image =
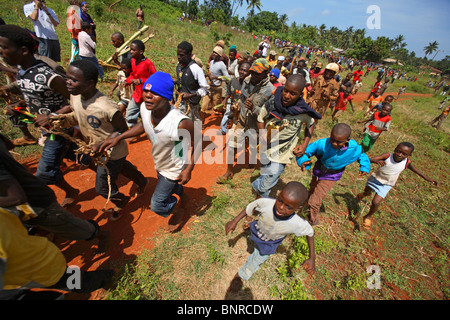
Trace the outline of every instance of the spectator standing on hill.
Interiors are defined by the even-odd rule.
[[[71,35],[72,39],[71,44],[72,42],[71,49],[71,57],[70,62],[76,61],[76,60],[80,59],[79,54],[78,34],[82,31],[81,26],[80,9],[78,0],[71,0],[68,2],[72,5],[67,9],[67,22],[68,30]]]
[[[35,33],[39,41],[39,55],[46,56],[57,62],[61,62],[61,52],[59,40],[55,29],[58,25],[59,21],[54,11],[46,6],[45,1],[39,0],[34,0],[34,1],[23,6],[23,10],[26,17],[32,20]]]
[[[92,62],[97,67],[100,79],[103,80],[104,76],[104,72],[102,67],[100,66],[97,58],[95,54],[96,50],[96,42],[93,41],[90,35],[92,30],[92,25],[87,22],[82,22],[82,31],[78,35],[79,51],[79,55],[81,60],[88,60]]]
[[[81,11],[80,16],[82,21],[91,24],[92,28],[89,35],[94,42],[97,42],[96,37],[96,25],[91,17],[88,12],[89,10],[89,5],[87,4],[88,3],[84,1],[80,3],[81,7]]]
[[[143,6],[141,3],[139,7],[136,11],[137,25],[136,30],[139,30],[145,22],[145,20]]]

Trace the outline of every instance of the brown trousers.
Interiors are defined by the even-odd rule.
[[[313,176],[310,185],[308,204],[310,209],[311,218],[314,220],[317,219],[322,203],[323,199],[327,194],[333,187],[336,181],[326,180],[320,180],[316,177]]]

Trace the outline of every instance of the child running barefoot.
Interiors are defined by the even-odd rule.
[[[300,183],[295,181],[291,181],[281,190],[276,199],[266,198],[260,198],[252,202],[237,216],[232,220],[226,224],[225,229],[226,233],[232,233],[235,229],[239,221],[248,215],[252,215],[256,212],[259,213],[258,219],[250,223],[251,234],[250,239],[256,244],[253,252],[232,281],[233,291],[238,291],[242,286],[242,279],[247,280],[258,270],[259,266],[267,260],[271,255],[275,253],[277,248],[288,234],[295,234],[297,237],[306,236],[309,249],[309,258],[303,264],[304,269],[310,274],[314,273],[315,267],[314,231],[310,224],[304,219],[297,215],[296,211],[303,206],[308,197],[308,190]]]
[[[409,169],[427,181],[437,185],[436,181],[427,177],[411,164],[411,160],[409,159],[415,147],[409,142],[401,142],[395,149],[393,153],[387,153],[370,158],[371,163],[376,163],[380,166],[369,178],[363,192],[357,195],[356,199],[360,201],[364,198],[372,194],[372,190],[376,192],[374,197],[368,214],[363,217],[363,222],[362,226],[365,228],[370,228],[372,222],[372,218],[374,214],[378,209],[382,201],[386,196],[389,191],[395,184],[401,172],[407,168]]]

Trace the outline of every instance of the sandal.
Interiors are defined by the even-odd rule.
[[[15,146],[32,145],[37,144],[37,140],[33,139],[32,140],[26,139],[23,137],[16,139],[12,141]]]

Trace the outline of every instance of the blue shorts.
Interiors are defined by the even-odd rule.
[[[372,176],[370,176],[366,184],[368,186],[373,190],[380,196],[383,198],[385,198],[388,193],[392,187],[393,186],[383,184],[377,180],[377,179]]]

